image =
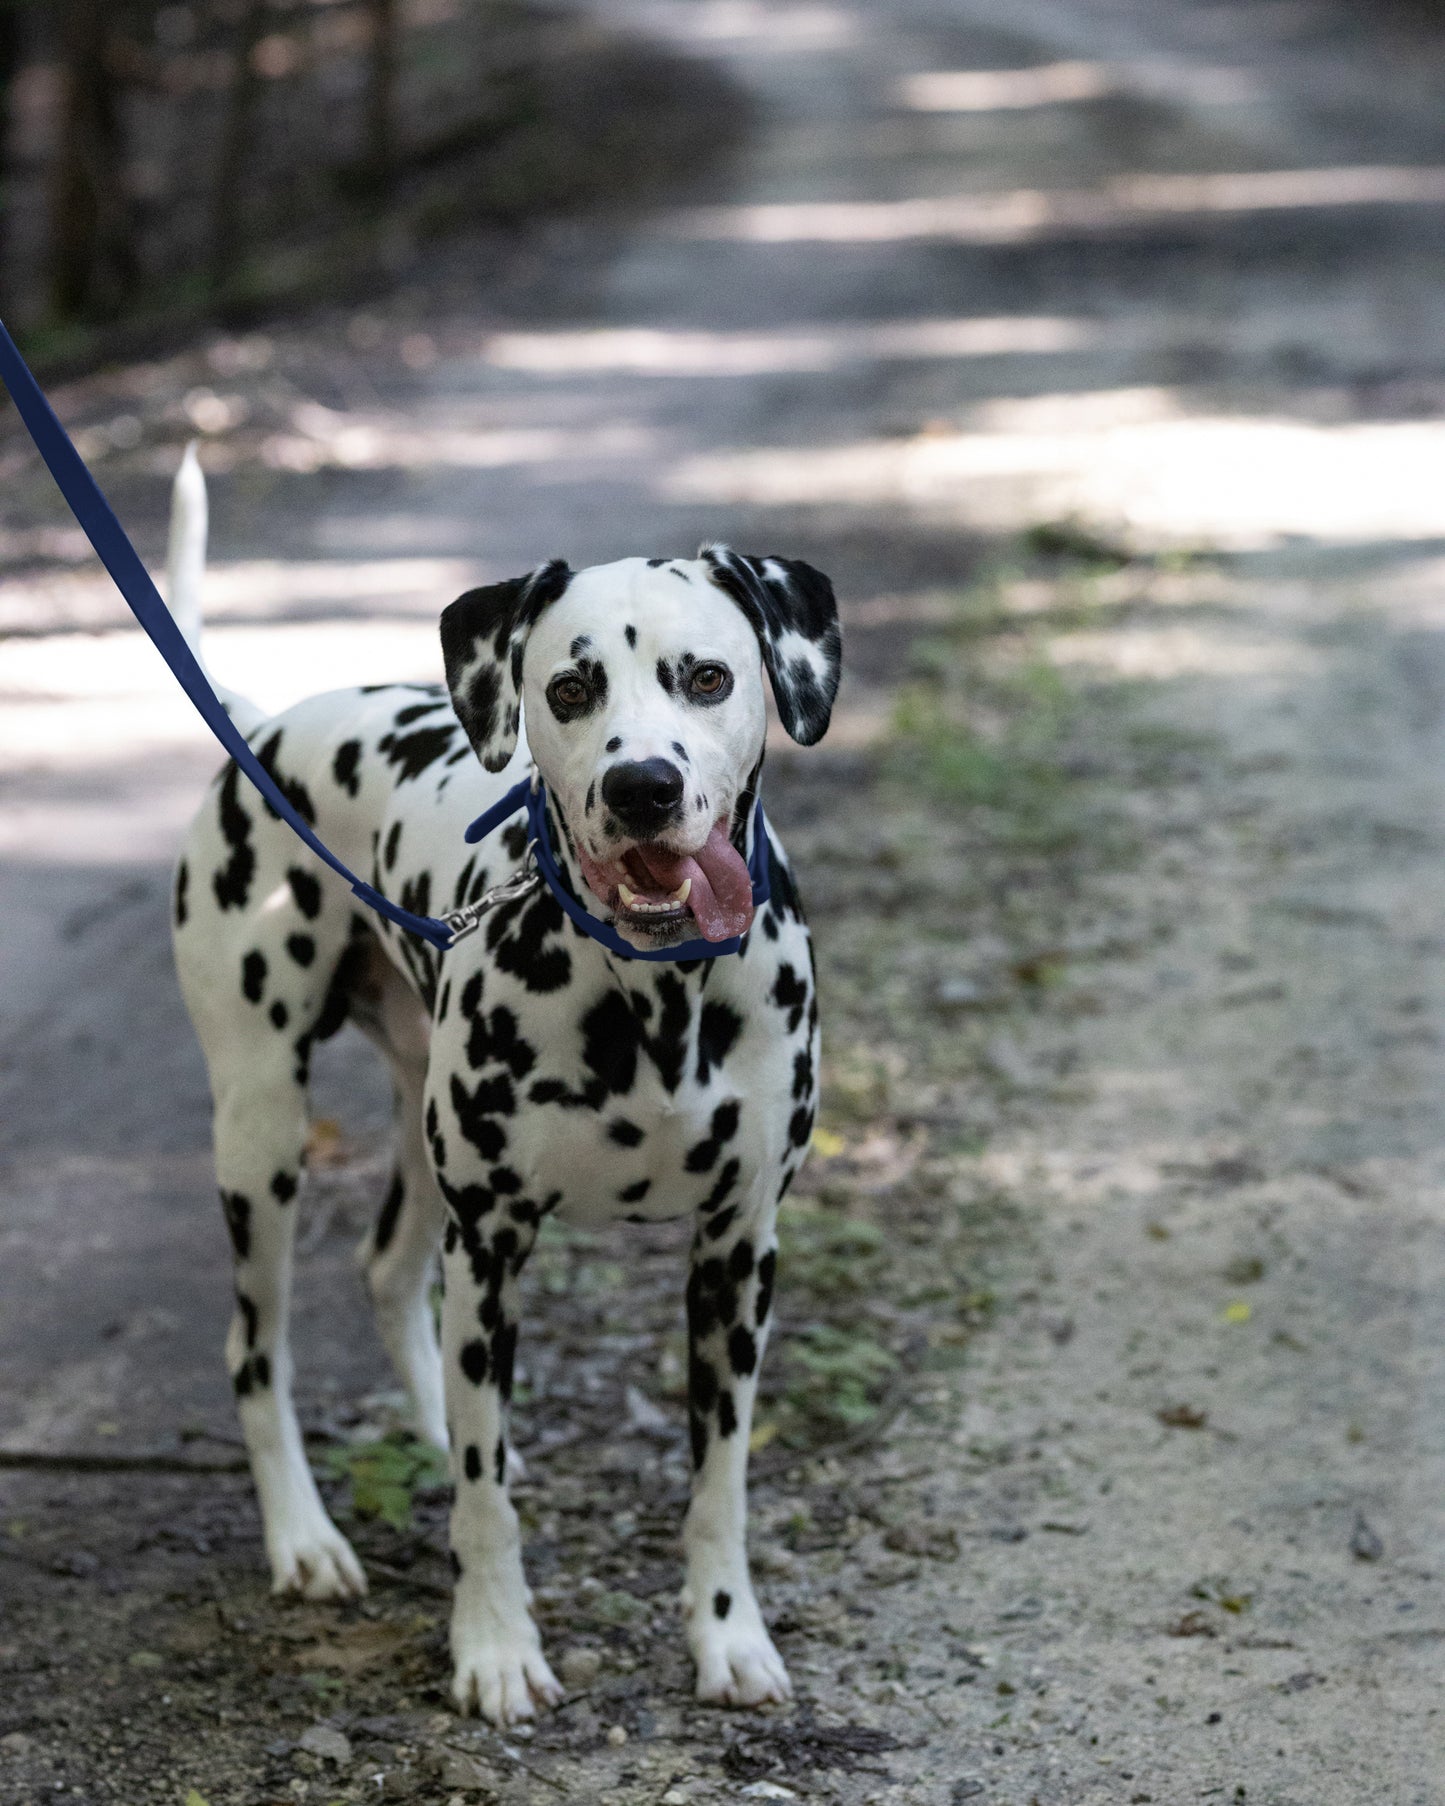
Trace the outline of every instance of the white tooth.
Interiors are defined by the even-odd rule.
[[[619,895],[624,907],[631,908],[635,906],[637,900],[635,895],[625,883],[619,883]]]
[[[675,892],[671,894],[670,902],[678,904],[686,903],[690,894],[692,880],[689,878],[684,880]]]

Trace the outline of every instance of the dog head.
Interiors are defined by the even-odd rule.
[[[696,937],[719,941],[744,932],[752,920],[751,884],[741,848],[767,727],[763,678],[766,669],[783,726],[800,744],[813,745],[826,730],[839,678],[841,641],[835,601],[829,579],[800,561],[742,556],[710,545],[694,560],[628,559],[574,573],[555,561],[522,578],[469,592],[445,609],[440,623],[446,673],[456,714],[486,769],[500,772],[514,755],[523,711],[531,754],[558,806],[594,907],[639,949],[661,948]]]

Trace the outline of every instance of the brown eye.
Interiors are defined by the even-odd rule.
[[[579,677],[572,676],[563,676],[554,680],[549,689],[550,701],[564,709],[574,709],[584,706],[588,699],[588,689]]]
[[[723,690],[728,680],[728,674],[724,666],[713,664],[705,664],[696,668],[692,677],[692,689],[703,696],[716,696]]]

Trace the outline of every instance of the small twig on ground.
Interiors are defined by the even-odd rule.
[[[244,1457],[197,1459],[163,1453],[47,1451],[0,1449],[0,1470],[17,1470],[108,1473],[123,1472],[155,1472],[185,1474],[239,1473],[247,1470],[248,1464]]]
[[[429,1580],[410,1571],[368,1556],[365,1562],[368,1571],[428,1596],[448,1600],[453,1597],[453,1588],[449,1585]]]
[[[765,1451],[751,1461],[750,1472],[753,1479],[770,1479],[804,1463],[856,1453],[880,1439],[892,1426],[906,1404],[909,1383],[916,1376],[906,1373],[899,1376],[883,1397],[876,1412],[866,1423],[842,1438],[801,1450],[782,1448]]]

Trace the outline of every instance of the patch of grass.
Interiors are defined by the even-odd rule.
[[[1135,561],[1135,555],[1121,544],[1087,527],[1075,517],[1039,523],[1025,530],[1021,537],[1022,550],[1033,556],[1103,570],[1116,570],[1124,568]]]
[[[988,812],[993,838],[1029,850],[1048,851],[1071,845],[1078,832],[1077,814],[1066,804],[1078,782],[1069,761],[1078,702],[1039,644],[1015,633],[1003,656],[980,657],[970,646],[968,632],[958,637],[938,637],[923,644],[916,659],[917,679],[903,688],[895,705],[889,776],[942,803]]]
[[[782,1212],[779,1219],[780,1265],[790,1287],[828,1301],[855,1297],[875,1290],[887,1261],[886,1240],[882,1228],[870,1221],[840,1215],[837,1210],[800,1198]]]
[[[847,1329],[831,1324],[813,1324],[791,1335],[788,1344],[789,1379],[779,1416],[781,1438],[791,1446],[805,1446],[868,1423],[878,1411],[882,1387],[897,1365],[897,1358],[860,1327]]]
[[[410,1529],[414,1497],[421,1490],[446,1486],[449,1476],[446,1454],[403,1434],[371,1441],[359,1442],[328,1449],[324,1456],[324,1469],[331,1479],[350,1482],[352,1511],[356,1516],[379,1518],[400,1532]]]

